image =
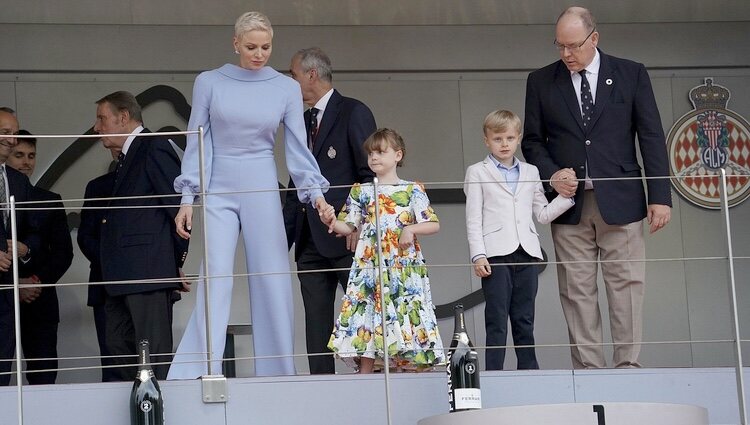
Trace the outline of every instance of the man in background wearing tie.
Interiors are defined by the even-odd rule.
[[[187,255],[187,240],[177,237],[174,220],[179,202],[179,196],[157,196],[174,195],[173,182],[180,173],[180,161],[169,140],[159,136],[150,136],[142,124],[141,109],[133,95],[123,90],[110,94],[97,101],[96,119],[94,129],[101,137],[104,148],[121,150],[111,193],[113,199],[109,201],[101,219],[99,231],[99,257],[103,281],[132,281],[125,284],[106,284],[104,304],[106,333],[105,342],[110,354],[118,357],[112,359],[113,363],[125,366],[135,363],[136,345],[142,339],[149,339],[153,362],[169,362],[172,355],[158,355],[172,352],[172,292],[182,287],[179,281],[182,265]],[[113,370],[117,380],[125,381],[132,380],[135,373],[135,367],[120,367]],[[153,367],[157,379],[165,379],[169,364],[160,364]],[[108,136],[112,134],[126,134],[126,136]],[[148,282],[153,279],[164,281]]]
[[[40,245],[38,239],[39,233],[34,221],[29,219],[28,211],[22,209],[16,211],[16,217],[18,242],[15,250],[10,249],[11,231],[8,204],[10,196],[15,196],[17,204],[31,199],[32,186],[26,176],[5,164],[13,148],[17,143],[17,138],[13,136],[18,133],[18,121],[8,108],[0,108],[0,241],[4,241],[0,245],[0,386],[8,386],[10,379],[11,360],[14,356],[15,350],[15,329],[13,292],[11,288],[13,284],[12,264],[14,260],[20,260],[19,267],[24,266],[31,261],[33,253],[38,251]]]
[[[552,223],[552,232],[558,264],[559,293],[572,344],[594,344],[570,347],[574,368],[604,368],[606,364],[603,353],[601,319],[597,291],[597,261],[601,259],[602,274],[606,285],[614,350],[614,367],[640,367],[638,359],[642,337],[642,312],[646,263],[637,261],[646,258],[642,219],[646,217],[652,234],[670,222],[671,198],[665,138],[648,73],[642,64],[610,56],[597,49],[599,37],[591,11],[580,7],[570,7],[557,20],[555,46],[560,54],[561,60],[531,73],[527,81],[524,136],[521,147],[526,160],[539,168],[542,180],[551,180],[551,189],[565,196],[575,195],[575,206]],[[648,199],[645,194],[636,152],[636,135],[646,177],[666,177],[647,180]]]
[[[361,146],[369,135],[376,130],[373,114],[365,104],[355,99],[342,96],[332,85],[332,71],[330,58],[320,49],[313,47],[298,51],[292,58],[290,69],[291,76],[300,83],[304,103],[312,107],[304,114],[308,136],[308,144],[324,177],[330,182],[331,188],[325,198],[337,211],[341,209],[349,194],[349,187],[337,188],[332,187],[372,181],[373,174],[367,163],[367,156]],[[287,194],[283,211],[289,247],[295,244],[295,258],[299,275],[305,311],[307,354],[330,353],[327,347],[334,321],[334,305],[337,285],[345,289],[352,260],[352,252],[356,245],[356,237],[337,239],[321,222],[316,212],[300,203],[294,190],[290,190]],[[335,373],[333,356],[312,356],[308,358],[311,374]],[[314,272],[316,270],[333,268],[342,270],[326,272]],[[294,185],[290,178],[288,188],[293,189]]]

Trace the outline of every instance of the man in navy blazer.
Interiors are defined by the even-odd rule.
[[[602,258],[601,269],[607,289],[615,367],[639,367],[645,263],[631,261],[645,258],[642,218],[647,218],[652,234],[670,221],[671,199],[665,138],[648,73],[642,64],[607,55],[597,49],[599,37],[591,12],[581,7],[570,7],[558,17],[555,41],[561,60],[531,73],[527,81],[523,154],[528,162],[538,167],[542,179],[551,179],[551,189],[566,196],[575,194],[575,206],[552,223],[552,231],[557,259],[560,296],[572,344],[595,344],[571,347],[574,368],[605,368],[602,341],[601,317],[597,299],[597,259]],[[647,180],[648,197],[645,193],[641,176],[665,178]],[[643,174],[636,155],[637,146],[642,154]]]
[[[32,200],[49,202],[30,205],[29,213],[39,228],[40,249],[36,252],[26,271],[21,273],[20,283],[25,284],[45,285],[25,288],[21,292],[21,340],[27,371],[26,378],[31,385],[54,384],[57,376],[57,349],[59,314],[59,305],[55,285],[70,267],[73,257],[73,247],[65,211],[59,194],[34,186],[31,192]],[[36,138],[32,137],[19,138],[6,164],[30,178],[36,166]],[[27,130],[20,130],[18,134],[30,136]]]
[[[101,376],[103,382],[117,381],[113,368],[108,367],[112,364],[109,352],[106,346],[106,322],[104,308],[106,292],[104,286],[98,283],[102,282],[102,276],[100,256],[100,225],[106,211],[101,207],[106,207],[108,201],[103,199],[111,196],[114,183],[114,170],[90,181],[85,187],[84,200],[80,215],[80,223],[77,236],[77,241],[81,251],[90,262],[89,282],[94,284],[88,285],[87,303],[93,310],[96,333],[101,357],[100,362],[102,367]],[[113,150],[113,158],[117,158],[120,150]]]
[[[313,47],[298,51],[292,58],[290,70],[293,78],[300,83],[304,102],[311,107],[304,115],[308,134],[308,143],[323,175],[332,185],[325,198],[338,211],[343,207],[349,193],[349,187],[336,188],[332,186],[347,185],[371,181],[374,173],[368,167],[366,154],[362,148],[364,141],[377,129],[372,112],[366,105],[355,99],[342,96],[332,85],[332,72],[330,59],[321,49]],[[295,244],[295,258],[299,275],[305,311],[307,354],[328,353],[327,345],[334,323],[334,304],[337,285],[345,289],[352,260],[352,252],[356,243],[356,236],[346,240],[333,236],[321,222],[317,213],[299,202],[294,190],[289,190],[287,194],[283,212],[289,247]],[[311,374],[335,373],[333,356],[313,356],[308,358]],[[317,270],[332,268],[343,269],[336,272],[313,272]],[[290,179],[289,188],[295,187]]]
[[[180,173],[180,161],[171,143],[165,138],[147,135],[151,132],[142,126],[141,109],[132,94],[120,91],[106,96],[97,102],[97,114],[94,130],[102,135],[103,145],[109,149],[121,149],[110,199],[101,220],[99,256],[103,281],[133,281],[125,283],[105,285],[105,299],[106,345],[111,355],[128,356],[136,354],[136,343],[143,339],[149,339],[153,362],[165,362],[172,358],[158,353],[172,353],[172,292],[182,287],[180,282],[181,268],[187,254],[187,240],[176,237],[174,218],[179,204],[179,198],[174,195],[173,182]],[[119,380],[132,380],[135,373],[135,367],[120,367],[113,370]],[[165,379],[169,364],[153,366],[157,379]],[[114,364],[131,365],[135,360],[129,357],[113,358]],[[108,134],[129,134],[129,136],[108,136]]]
[[[22,203],[31,200],[33,187],[26,176],[5,164],[13,148],[17,142],[17,137],[8,137],[18,133],[18,123],[16,117],[5,108],[1,108],[0,113],[0,173],[2,188],[0,192],[0,257],[0,386],[8,386],[10,379],[10,371],[12,362],[8,361],[15,356],[15,340],[14,297],[13,292],[10,288],[13,284],[12,265],[13,261],[19,261],[19,273],[23,273],[26,267],[40,249],[39,236],[39,230],[35,220],[31,220],[28,211],[21,208],[16,210],[16,216],[18,243],[16,250],[8,250],[11,237],[10,217],[8,210],[9,197],[14,196],[17,203]]]

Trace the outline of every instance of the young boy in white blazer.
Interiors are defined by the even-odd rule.
[[[510,317],[512,333],[518,362],[517,369],[539,369],[534,348],[521,346],[534,345],[534,326],[535,300],[538,284],[537,262],[543,258],[532,215],[542,224],[549,223],[574,205],[572,198],[565,198],[559,195],[548,204],[538,170],[535,166],[518,160],[514,155],[521,140],[522,126],[520,118],[512,111],[498,110],[487,115],[483,123],[484,142],[490,154],[482,161],[467,168],[464,189],[466,197],[466,222],[470,253],[476,275],[481,278],[486,301],[485,308],[486,346],[506,346],[508,317]],[[505,348],[486,349],[486,370],[503,370]]]

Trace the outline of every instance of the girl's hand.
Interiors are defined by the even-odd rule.
[[[402,229],[401,235],[399,239],[399,247],[402,249],[406,249],[413,245],[415,237],[411,230],[410,231],[410,226],[407,226]]]
[[[474,272],[476,276],[481,278],[490,276],[491,272],[491,268],[489,263],[486,257],[481,257],[474,261]]]
[[[190,232],[192,228],[192,205],[181,205],[179,210],[175,218],[176,230],[177,234],[184,239],[190,239]]]

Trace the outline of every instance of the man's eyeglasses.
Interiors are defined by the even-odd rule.
[[[566,49],[569,51],[578,51],[587,41],[596,30],[594,27],[591,31],[582,42],[574,44],[561,44],[555,39],[553,42],[554,46],[558,49],[558,51],[562,52]]]

